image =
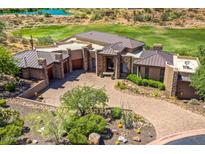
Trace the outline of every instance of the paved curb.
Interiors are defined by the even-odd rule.
[[[172,134],[158,139],[148,144],[149,145],[163,145],[169,143],[169,142],[184,138],[194,136],[200,135],[204,135],[205,133],[205,129],[194,129],[196,130],[191,130],[183,132]]]

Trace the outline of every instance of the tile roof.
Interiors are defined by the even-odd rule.
[[[107,44],[113,44],[118,42],[122,42],[124,48],[131,48],[131,49],[139,47],[144,46],[144,42],[139,41],[125,37],[117,35],[107,33],[103,32],[91,31],[89,32],[81,33],[74,36],[78,39],[83,39],[84,41],[84,39],[92,42],[93,41],[102,42],[100,43]]]
[[[161,51],[155,51],[157,50],[153,51],[153,50],[151,51],[143,51],[143,53],[141,55],[139,60],[134,61],[135,64],[141,65],[152,66],[161,67],[165,67],[166,63],[166,62],[171,65],[173,65],[173,54],[168,53]]]
[[[22,68],[41,68],[43,67],[38,64],[38,58],[45,58],[47,63],[47,65],[49,65],[53,63],[53,62],[57,62],[55,58],[55,54],[57,53],[51,52],[47,52],[31,50],[32,51],[25,51],[18,53],[14,55],[14,59],[17,60],[17,65]],[[64,54],[63,55],[63,59],[67,58],[70,55]]]

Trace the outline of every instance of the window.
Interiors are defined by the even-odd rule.
[[[145,78],[148,79],[149,79],[149,67],[145,66]]]
[[[164,69],[160,69],[160,81],[163,82],[164,80],[164,71],[165,73]]]

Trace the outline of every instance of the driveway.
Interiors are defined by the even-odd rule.
[[[117,80],[112,80],[108,77],[102,78],[98,77],[93,73],[85,73],[81,71],[75,71],[69,75],[62,81],[56,81],[52,82],[49,88],[42,94],[44,98],[45,103],[58,106],[60,103],[59,98],[68,90],[80,85],[82,86],[85,85],[93,86],[97,88],[105,88],[109,98],[108,106],[123,106],[124,108],[128,108],[133,110],[137,113],[143,116],[151,122],[155,127],[157,134],[157,138],[159,138],[171,134],[175,133],[194,129],[205,128],[205,117],[191,112],[184,109],[180,107],[163,100],[142,96],[135,96],[131,95],[115,90],[114,86]]]

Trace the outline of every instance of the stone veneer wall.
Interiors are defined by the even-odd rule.
[[[53,65],[53,77],[56,79],[63,79],[64,77],[64,70],[63,61],[59,62],[55,62]]]
[[[106,71],[106,57],[103,55],[97,53],[96,56],[96,74],[98,75],[103,72]]]
[[[47,81],[46,80],[42,80],[40,81],[32,86],[32,87],[27,90],[20,95],[20,97],[27,98],[31,98],[35,96],[35,93],[38,93],[45,89],[47,86]]]
[[[177,83],[178,72],[174,67],[167,64],[166,65],[165,69],[164,82],[166,91],[170,96],[174,96],[176,95]]]

